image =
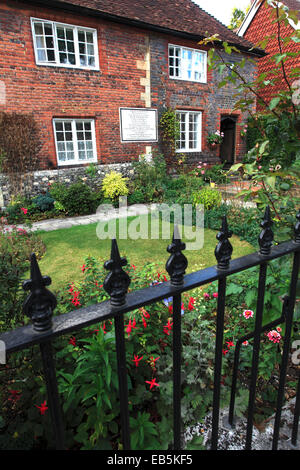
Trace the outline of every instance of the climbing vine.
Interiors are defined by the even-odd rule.
[[[176,141],[178,140],[180,133],[180,127],[179,122],[177,118],[176,111],[172,108],[168,108],[162,115],[159,122],[160,126],[162,142],[163,142],[164,152],[167,161],[174,158],[176,149]]]

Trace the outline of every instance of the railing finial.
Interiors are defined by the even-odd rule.
[[[217,260],[218,264],[217,265],[218,269],[228,269],[230,261],[233,250],[233,248],[229,240],[232,235],[232,231],[229,231],[226,214],[222,219],[222,225],[221,230],[216,237],[219,242],[215,249],[215,256]]]
[[[40,270],[35,254],[31,253],[31,279],[27,280],[23,282],[23,288],[25,291],[30,290],[30,293],[24,302],[23,307],[23,313],[31,319],[34,330],[41,332],[51,329],[53,312],[57,304],[56,298],[54,294],[45,287],[51,285],[51,278],[48,276],[42,276]]]
[[[295,237],[295,241],[296,243],[300,243],[300,208],[296,216],[297,221],[294,228]]]
[[[269,255],[271,252],[272,243],[274,238],[274,236],[273,232],[271,228],[273,224],[271,217],[270,208],[269,206],[266,206],[264,217],[260,225],[262,228],[262,230],[260,234],[258,239],[260,248],[260,254],[265,255]]]
[[[111,271],[106,277],[103,284],[103,287],[110,296],[110,301],[112,306],[117,307],[123,305],[126,301],[126,296],[130,282],[130,278],[126,272],[121,268],[126,265],[127,265],[127,261],[125,257],[121,258],[118,247],[116,239],[113,238],[111,248],[111,259],[105,262],[104,265],[105,269]]]
[[[177,225],[175,225],[173,234],[172,243],[168,245],[167,250],[171,255],[167,261],[166,266],[166,270],[170,276],[171,280],[171,284],[175,286],[179,286],[183,284],[185,271],[187,267],[188,262],[185,256],[182,252],[186,247],[185,243],[182,242],[179,235],[179,230]]]

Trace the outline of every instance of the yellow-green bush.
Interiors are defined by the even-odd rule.
[[[104,197],[113,200],[111,201],[115,201],[121,196],[126,196],[129,191],[127,185],[128,178],[123,177],[122,174],[114,171],[112,171],[105,176],[102,182],[102,189]]]
[[[220,206],[222,201],[222,197],[221,192],[215,189],[208,188],[204,188],[198,192],[193,193],[193,204],[196,206],[200,204],[203,204],[205,210],[208,210]]]

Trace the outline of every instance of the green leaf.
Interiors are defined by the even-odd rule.
[[[259,154],[262,155],[265,151],[266,148],[269,143],[269,140],[264,141],[260,146],[259,149]]]
[[[229,171],[231,172],[235,172],[236,171],[241,167],[243,166],[243,163],[239,163],[237,164],[236,164],[232,166],[231,166]]]
[[[232,283],[229,284],[226,291],[227,295],[233,294],[237,294],[242,292],[243,291],[243,287],[236,284],[232,282]]]
[[[280,97],[276,97],[274,98],[270,101],[269,108],[271,110],[272,110],[278,105],[280,101]]]
[[[266,182],[274,191],[276,182],[276,177],[274,176],[270,176],[266,178]]]
[[[276,64],[278,65],[279,63],[280,62],[287,57],[287,54],[285,53],[281,54],[280,54],[276,56],[275,57]]]

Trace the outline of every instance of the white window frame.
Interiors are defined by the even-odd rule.
[[[95,163],[98,161],[97,152],[95,132],[95,120],[86,118],[87,119],[74,118],[76,119],[68,118],[53,118],[53,127],[55,143],[57,163],[58,166],[65,166],[76,165],[80,164],[83,165],[89,163]],[[56,133],[56,128],[55,123],[59,122],[70,122],[71,124],[72,136],[73,148],[75,159],[71,160],[60,161],[59,158],[58,143]],[[77,140],[76,122],[91,122],[91,127],[92,139],[93,159],[84,159],[86,160],[79,159]]]
[[[69,24],[31,17],[31,25],[34,49],[35,57],[35,61],[37,65],[41,65],[53,67],[73,68],[87,70],[99,70],[99,54],[98,50],[97,29],[91,28]],[[39,60],[38,55],[37,49],[38,49],[35,32],[34,25],[37,22],[47,24],[52,26],[54,46],[55,62],[51,62],[43,61]],[[75,64],[66,64],[60,63],[59,58],[59,53],[58,42],[56,26],[66,27],[73,30],[74,43],[75,55]],[[80,59],[78,37],[78,31],[80,31],[92,33],[93,37],[93,42],[95,61],[95,66],[88,65],[84,65],[80,64]]]
[[[168,61],[169,77],[170,79],[181,80],[189,81],[199,83],[207,83],[207,51],[201,50],[173,44],[169,44],[168,49]],[[203,62],[204,60],[203,69],[203,76],[199,80],[192,78],[184,77],[183,74],[182,69],[184,65],[185,61],[183,58],[183,50],[192,51],[192,65],[191,63],[192,76],[194,76],[195,71],[195,64],[194,59],[195,53],[199,53],[203,54]],[[172,76],[170,72],[170,47],[176,48],[180,50],[179,65],[179,76]]]
[[[179,153],[197,153],[202,151],[202,111],[186,110],[176,110],[176,114],[185,114],[185,147],[176,148],[176,152]],[[196,115],[198,115],[197,131],[196,136],[197,134],[197,148],[192,148],[186,147],[186,143],[189,142],[189,135],[188,137],[189,129],[189,117],[191,114]],[[176,144],[177,146],[177,141]]]

